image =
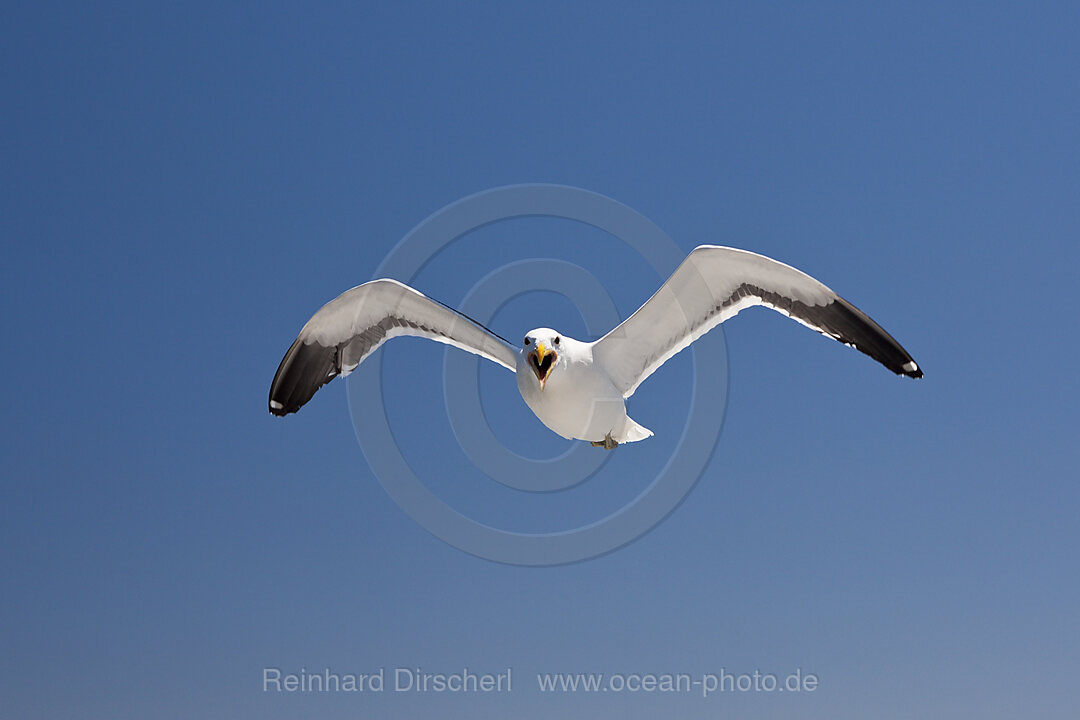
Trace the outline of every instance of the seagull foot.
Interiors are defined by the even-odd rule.
[[[612,438],[609,432],[602,441],[590,441],[590,444],[594,447],[602,447],[608,451],[615,449],[619,443]]]

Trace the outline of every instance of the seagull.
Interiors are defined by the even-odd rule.
[[[769,307],[820,333],[865,353],[898,375],[921,379],[923,372],[903,347],[871,318],[816,279],[788,265],[756,253],[728,247],[704,245],[694,249],[656,293],[626,320],[595,342],[578,341],[550,328],[537,328],[526,333],[519,347],[459,312],[394,279],[377,279],[352,288],[325,305],[306,323],[281,362],[270,388],[269,411],[280,417],[297,411],[322,387],[337,376],[346,376],[388,339],[402,335],[423,337],[471,352],[515,372],[518,389],[527,406],[548,429],[565,438],[582,440],[611,451],[620,444],[643,440],[654,434],[627,416],[626,402],[643,382],[664,363],[707,332],[751,306]]]

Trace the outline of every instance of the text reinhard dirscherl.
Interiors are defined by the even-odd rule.
[[[295,672],[285,673],[280,668],[263,668],[263,692],[370,692],[379,693],[388,690],[396,692],[420,692],[483,693],[512,691],[512,671],[509,667],[498,673],[477,673],[465,668],[452,672],[428,672],[420,668],[397,667],[392,669],[380,668],[370,673],[338,673],[326,668],[321,671],[312,671],[302,668]]]
[[[304,668],[289,673],[275,667],[264,667],[263,672],[262,692],[291,693],[381,693],[387,691],[399,693],[507,693],[513,691],[513,673],[510,667],[498,672],[476,672],[466,667],[450,672],[428,672],[419,667],[379,668],[369,673],[338,673],[327,667],[320,671],[310,671]],[[699,693],[704,698],[716,693],[776,692],[785,693],[813,693],[818,687],[818,676],[798,668],[785,676],[756,670],[751,673],[734,674],[721,667],[718,673],[544,673],[536,675],[537,689],[542,693],[650,693],[654,692]]]

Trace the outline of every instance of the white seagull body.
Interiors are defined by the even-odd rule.
[[[389,338],[401,335],[423,336],[480,355],[515,372],[520,393],[531,410],[550,429],[565,438],[585,440],[606,448],[651,437],[652,433],[628,417],[624,402],[654,370],[702,335],[747,307],[762,305],[778,311],[816,331],[864,352],[896,373],[918,379],[923,373],[908,353],[873,320],[817,280],[788,265],[748,251],[716,246],[701,246],[695,249],[656,293],[630,317],[596,342],[580,342],[545,327],[528,332],[519,348],[464,315],[395,280],[378,279],[350,289],[323,307],[307,323],[281,362],[270,389],[269,410],[277,416],[297,411],[318,389],[338,375],[346,375]]]
[[[594,357],[594,343],[587,343],[561,336],[554,330],[542,328],[531,331],[525,341],[526,348],[533,347],[536,351],[519,353],[516,368],[518,388],[527,405],[548,428],[564,438],[588,440],[598,444],[630,442],[647,438],[654,434],[628,417],[623,393],[616,387],[605,368]],[[544,360],[553,355],[555,360],[544,370]]]

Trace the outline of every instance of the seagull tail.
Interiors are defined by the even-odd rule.
[[[646,439],[653,436],[653,432],[642,426],[628,416],[619,436],[614,438],[617,442],[622,443],[634,442]]]

